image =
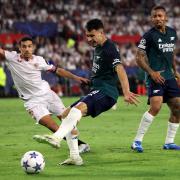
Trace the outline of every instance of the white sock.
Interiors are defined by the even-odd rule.
[[[174,123],[168,122],[167,136],[166,137],[165,144],[167,144],[174,143],[174,139],[177,131],[179,127],[179,123]]]
[[[71,109],[66,118],[62,119],[62,122],[59,128],[53,135],[58,138],[63,139],[66,135],[72,131],[74,127],[76,127],[78,120],[79,122],[82,116],[82,114],[80,110],[74,107],[72,108]]]
[[[79,156],[78,141],[78,135],[73,135],[71,132],[66,135],[66,139],[70,152],[70,157],[75,157]]]
[[[144,136],[151,124],[154,118],[153,114],[152,116],[148,111],[144,113],[141,119],[141,121],[136,135],[135,140],[136,141],[142,141]]]

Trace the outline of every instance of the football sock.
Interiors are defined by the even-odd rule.
[[[144,136],[151,124],[154,118],[153,114],[152,116],[148,111],[144,113],[141,120],[137,133],[135,139],[135,141],[142,141]]]
[[[66,118],[62,119],[62,122],[59,128],[53,135],[58,138],[62,139],[70,132],[71,132],[74,127],[76,127],[77,122],[80,121],[80,120],[82,116],[82,114],[80,110],[74,107],[72,108],[71,109]]]
[[[174,139],[177,131],[179,127],[179,123],[174,123],[168,122],[167,136],[166,137],[165,144],[167,144],[174,143]]]
[[[87,144],[87,143],[79,139],[78,140],[78,146],[82,144]],[[66,137],[62,138],[66,141]]]
[[[66,135],[67,142],[70,152],[70,157],[72,157],[79,156],[78,141],[77,137],[79,136],[75,135],[72,135],[71,132]]]

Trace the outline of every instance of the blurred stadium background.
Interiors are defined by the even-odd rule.
[[[137,66],[135,60],[136,43],[138,42],[143,33],[150,28],[149,14],[151,8],[155,5],[164,5],[168,11],[169,17],[168,25],[175,28],[179,38],[180,34],[180,0],[93,0],[45,0],[41,1],[29,0],[0,0],[0,46],[5,49],[17,49],[17,41],[23,36],[28,34],[34,38],[37,46],[35,54],[41,55],[47,60],[68,70],[78,75],[85,77],[89,77],[90,73],[92,57],[92,51],[85,41],[83,28],[86,22],[87,21],[92,18],[99,18],[103,20],[108,37],[115,41],[119,46],[123,62],[126,69],[131,86],[131,91],[144,95],[146,94],[144,83],[144,74]],[[73,81],[60,78],[51,73],[44,73],[42,77],[49,82],[53,90],[58,93],[59,96],[63,96],[83,95],[88,91],[88,87],[83,87]],[[0,97],[16,97],[17,93],[15,88],[9,71],[5,62],[0,62]],[[176,56],[175,56],[179,71],[180,71],[180,41],[178,41]]]

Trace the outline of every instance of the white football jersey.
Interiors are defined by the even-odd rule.
[[[15,85],[19,94],[19,97],[25,100],[29,100],[32,97],[37,96],[41,96],[47,93],[50,89],[49,83],[44,80],[42,80],[41,73],[41,71],[50,71],[54,69],[54,66],[52,65],[47,64],[44,58],[40,56],[33,55],[33,58],[28,61],[25,60],[20,57],[20,54],[15,51],[9,52],[11,51],[5,51],[5,57],[8,63],[9,71],[10,69],[11,73]]]

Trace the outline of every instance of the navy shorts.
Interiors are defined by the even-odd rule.
[[[90,116],[94,117],[98,116],[101,113],[106,111],[110,109],[117,101],[111,97],[104,94],[99,90],[94,90],[92,91],[87,95],[81,98],[70,106],[72,107],[79,103],[80,102],[84,102],[87,106],[88,110],[86,115],[92,115]]]
[[[171,98],[176,97],[180,97],[180,88],[178,86],[177,81],[173,78],[174,79],[170,79],[166,80],[164,84],[158,84],[153,81],[151,82],[149,87],[148,90],[148,105],[150,102],[150,98],[154,96],[163,96],[163,102],[165,103]]]

